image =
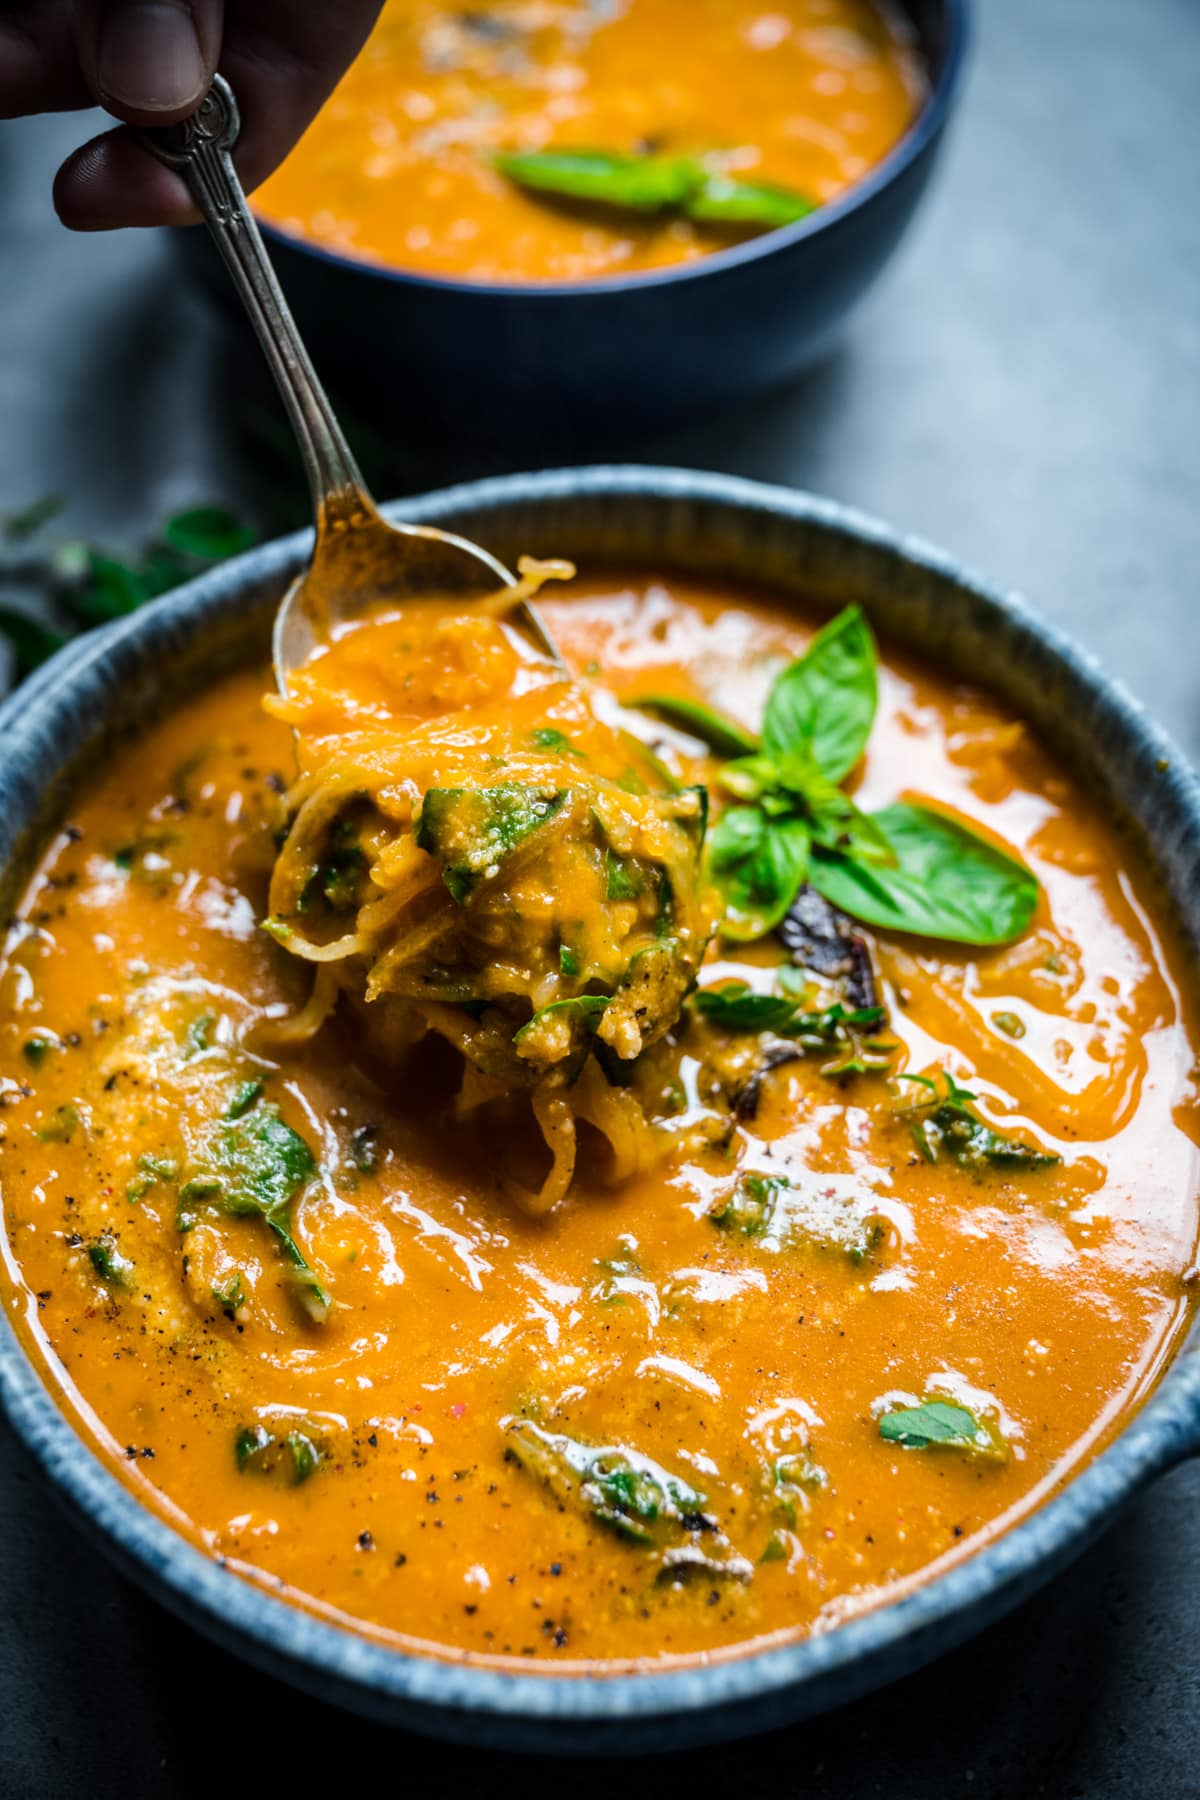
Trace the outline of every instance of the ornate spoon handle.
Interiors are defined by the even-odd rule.
[[[298,333],[236,173],[231,154],[241,125],[232,87],[218,74],[196,112],[176,125],[137,131],[137,138],[152,155],[182,176],[214,239],[248,313],[279,388],[296,433],[312,495],[319,534],[327,526],[344,529],[375,522],[378,516],[356,463]]]

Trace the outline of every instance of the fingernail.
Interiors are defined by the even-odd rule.
[[[200,99],[208,73],[189,7],[171,0],[117,0],[103,23],[98,49],[97,74],[103,94],[123,108],[138,111],[180,111]]]

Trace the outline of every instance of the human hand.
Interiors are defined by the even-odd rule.
[[[63,223],[78,230],[185,223],[198,217],[180,178],[141,149],[127,126],[157,126],[179,120],[194,111],[219,63],[237,95],[242,127],[235,159],[244,186],[251,190],[283,159],[362,45],[380,8],[381,0],[159,0],[28,0],[13,7],[0,1],[0,119],[101,105],[126,124],[90,140],[68,158],[55,178],[54,201]]]

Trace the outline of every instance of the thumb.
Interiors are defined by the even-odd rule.
[[[77,52],[84,79],[99,103],[116,116],[132,124],[161,125],[186,116],[194,110],[211,81],[221,49],[223,0],[73,0]]]

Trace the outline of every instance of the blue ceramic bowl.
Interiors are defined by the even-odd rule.
[[[428,277],[332,253],[266,226],[269,250],[317,367],[352,415],[386,435],[524,448],[543,456],[547,447],[594,446],[601,435],[668,427],[712,412],[793,377],[828,348],[850,310],[884,267],[909,223],[933,166],[959,85],[964,58],[968,0],[904,0],[930,74],[930,96],[913,126],[892,153],[844,196],[799,223],[679,268],[579,284],[504,286]],[[177,233],[181,254],[216,299],[234,305],[228,277],[203,232]]]
[[[139,1505],[82,1443],[5,1322],[0,1323],[0,1404],[63,1501],[117,1561],[164,1603],[232,1650],[318,1695],[380,1718],[463,1741],[529,1750],[624,1753],[673,1748],[767,1728],[846,1701],[943,1653],[1030,1594],[1104,1528],[1139,1488],[1200,1446],[1200,1359],[1195,1331],[1155,1392],[1106,1451],[1045,1506],[981,1553],[901,1599],[824,1635],[687,1670],[579,1678],[543,1673],[510,1674],[401,1652],[305,1614],[218,1567]],[[972,681],[985,668],[990,685],[1030,721],[1133,842],[1193,952],[1200,948],[1200,786],[1137,705],[1086,656],[1016,601],[963,570],[950,558],[841,507],[801,494],[696,472],[604,467],[486,481],[418,499],[392,512],[467,533],[511,563],[519,552],[574,555],[586,567],[606,558],[759,580],[831,607],[859,599],[882,633]],[[65,652],[0,710],[0,896],[7,914],[76,785],[151,717],[218,672],[266,651],[274,604],[307,553],[303,535],[259,548]]]

